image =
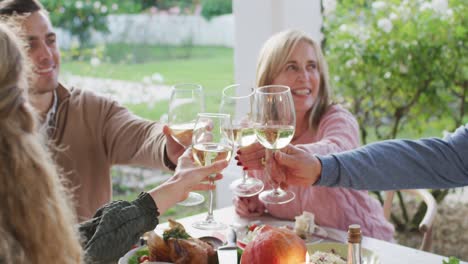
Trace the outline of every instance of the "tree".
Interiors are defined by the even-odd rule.
[[[379,140],[396,138],[404,129],[421,132],[427,128],[432,121],[449,120],[452,129],[467,121],[465,114],[467,108],[468,80],[468,50],[466,46],[468,39],[467,6],[463,0],[452,0],[449,5],[448,0],[419,1],[398,0],[378,1],[362,0],[358,1],[342,0],[337,3],[330,0],[323,2],[325,16],[323,30],[326,37],[326,45],[325,50],[330,68],[332,83],[352,109],[360,124],[362,141],[365,145],[371,137]],[[433,191],[438,201],[442,200],[448,191]],[[404,220],[409,223],[409,219]]]

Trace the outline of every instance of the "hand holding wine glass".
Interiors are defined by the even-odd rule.
[[[199,113],[193,132],[193,145],[192,150],[194,159],[199,165],[204,166],[209,165],[216,161],[223,160],[229,161],[232,155],[233,147],[233,136],[230,116],[226,114],[208,113]],[[193,227],[206,230],[223,229],[227,227],[225,224],[215,221],[213,215],[213,202],[214,196],[213,189],[210,189],[210,194],[209,209],[207,217],[204,221],[194,223]],[[210,179],[210,184],[214,184],[214,181]]]
[[[220,112],[223,113],[230,114],[232,119],[233,129],[234,143],[238,148],[248,146],[256,142],[256,138],[251,119],[251,113],[254,91],[250,90],[245,91],[241,90],[241,86],[237,84],[226,87],[223,91],[222,100],[220,107]],[[258,179],[248,177],[247,171],[243,170],[243,177],[231,183],[230,187],[234,194],[240,197],[250,197],[259,193],[263,190],[264,186],[263,182]]]
[[[198,113],[204,111],[204,104],[203,91],[201,86],[196,84],[177,84],[172,87],[172,90],[169,104],[168,123],[171,136],[174,140],[185,148],[187,148],[192,145],[192,135],[195,122]],[[177,204],[187,206],[194,206],[203,203],[205,199],[202,195],[194,192],[190,192],[187,199]]]
[[[289,87],[280,85],[270,85],[257,88],[254,98],[253,117],[255,132],[258,140],[266,149],[266,155],[267,160],[271,158],[273,153],[277,150],[286,147],[293,138],[295,130],[295,113],[294,102]],[[294,192],[282,190],[279,182],[271,181],[274,187],[273,189],[260,193],[259,197],[264,203],[277,204],[287,203],[295,198]],[[266,168],[267,174],[270,169]]]

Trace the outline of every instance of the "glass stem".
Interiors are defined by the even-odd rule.
[[[209,195],[210,199],[209,200],[209,207],[208,214],[206,218],[206,222],[212,222],[214,221],[213,212],[214,193],[214,192],[212,188],[210,188]],[[213,187],[214,183],[213,177],[215,177],[215,175],[210,175],[209,177],[209,181],[210,187]],[[205,167],[211,165],[211,161],[208,157],[208,159],[206,159]]]
[[[243,173],[242,176],[243,174],[242,179],[242,184],[246,184],[247,179],[248,175],[246,170],[243,170]]]
[[[210,198],[209,203],[209,207],[208,214],[206,220],[207,222],[211,222],[214,221],[213,214],[213,210],[214,194],[214,190],[211,188],[210,189],[209,194]],[[212,180],[210,180],[210,187],[211,187],[214,185],[214,181]]]
[[[278,196],[280,195],[280,191],[281,189],[279,184],[273,181],[271,174],[271,171],[268,171],[267,169],[268,177],[270,177],[270,180],[273,186],[273,195]],[[269,159],[273,158],[274,154],[277,150],[276,149],[270,150],[266,149],[265,156],[265,160],[268,161],[269,161]]]

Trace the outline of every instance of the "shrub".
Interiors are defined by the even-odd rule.
[[[395,138],[405,127],[422,132],[430,123],[443,117],[452,120],[451,128],[461,125],[467,108],[468,80],[468,50],[466,46],[468,39],[467,7],[463,0],[452,0],[449,7],[447,0],[421,1],[376,1],[362,0],[357,2],[353,1],[341,1],[335,11],[326,10],[324,29],[326,37],[325,48],[330,68],[332,83],[350,104],[360,123],[363,143],[366,143],[368,134],[373,134],[378,139]]]
[[[357,1],[343,0],[338,4],[332,0],[324,2],[325,11],[324,32],[327,37],[323,44],[327,55],[332,83],[350,105],[360,124],[362,142],[366,144],[370,134],[380,140],[396,138],[404,128],[421,133],[435,123],[447,120],[451,123],[442,124],[448,129],[452,129],[468,121],[466,115],[468,107],[468,50],[466,46],[468,39],[468,23],[466,15],[468,8],[464,0],[423,0],[417,1],[399,0],[377,1],[363,0]],[[406,209],[401,202],[404,217],[403,221],[393,218],[400,230],[411,228],[421,220],[421,213],[425,210],[422,206],[412,221],[406,215]],[[442,201],[449,190],[434,190],[433,194],[438,202]]]
[[[202,16],[208,20],[215,16],[232,13],[232,1],[230,0],[202,0],[202,13],[201,11]]]

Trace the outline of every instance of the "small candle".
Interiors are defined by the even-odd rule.
[[[308,252],[306,252],[305,259],[305,263],[308,264],[310,261],[310,257]]]

